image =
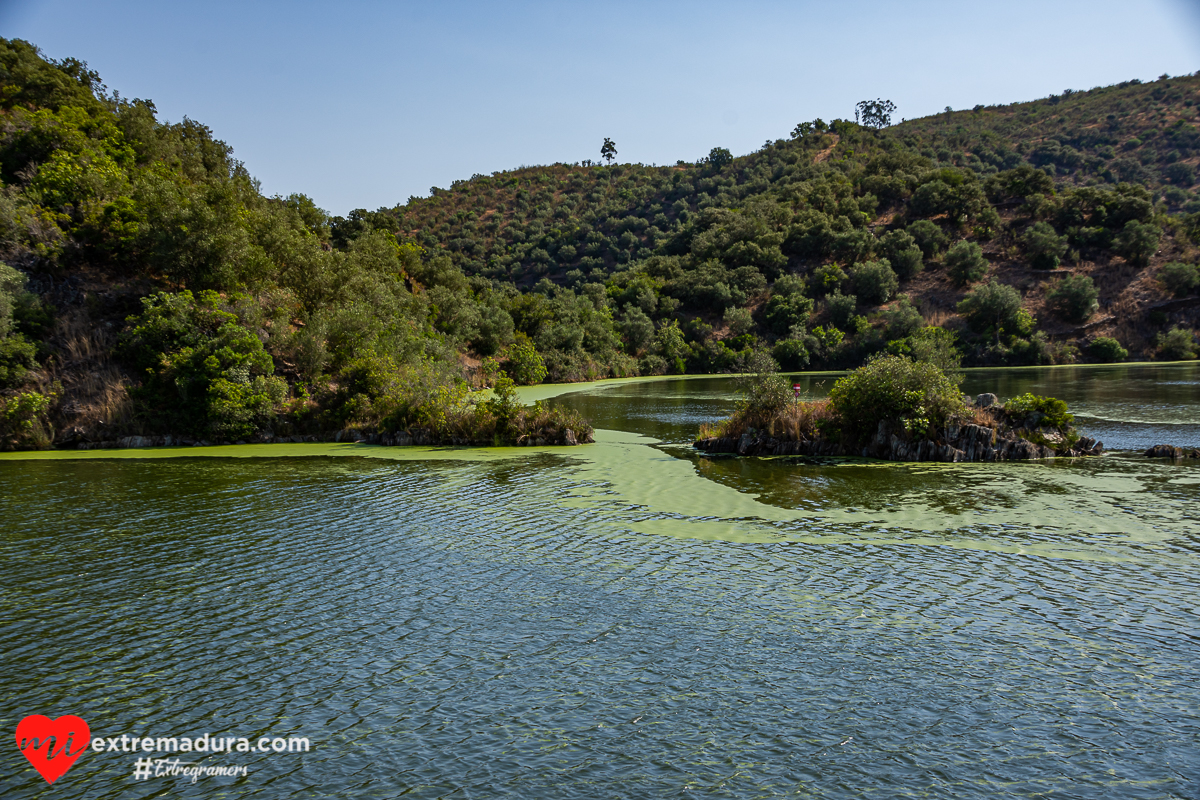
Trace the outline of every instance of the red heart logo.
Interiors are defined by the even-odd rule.
[[[61,716],[54,720],[42,715],[31,715],[21,720],[16,729],[16,741],[18,748],[47,782],[51,784],[65,773],[87,748],[90,741],[90,730],[86,722],[79,717],[71,715]],[[76,742],[81,742],[78,749],[73,752],[69,749]]]

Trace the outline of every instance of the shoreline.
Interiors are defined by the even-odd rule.
[[[290,441],[291,437],[279,437],[279,441],[238,444],[210,444],[206,446],[184,446],[161,444],[132,447],[94,447],[86,449],[57,447],[43,450],[17,450],[0,452],[0,460],[36,460],[40,458],[62,458],[127,457],[131,454],[169,451],[207,455],[215,450],[226,451],[241,448],[311,447],[318,448],[367,447],[385,447],[390,445],[368,442],[370,435],[358,431],[361,441],[338,441],[335,433],[303,438],[308,441]],[[600,379],[596,381],[537,385],[514,387],[522,404],[590,391],[602,391],[623,386],[671,381],[690,381],[708,379],[733,380],[745,373],[701,373],[695,374],[645,376]],[[1002,367],[975,367],[962,369],[967,373],[1078,369],[1085,371],[1098,371],[1121,367],[1143,368],[1192,366],[1200,369],[1200,360],[1170,362],[1144,361],[1113,364],[1080,364]],[[442,451],[452,449],[456,451],[495,451],[551,448],[559,449],[570,445],[529,445],[457,444],[453,443],[421,444],[414,442],[408,445],[391,445]],[[844,375],[847,371],[826,371],[784,372],[789,378],[812,377],[828,377]],[[1141,455],[1140,451],[1129,449],[1128,453]],[[250,454],[239,450],[238,457]],[[862,457],[856,453],[846,457]],[[1127,451],[1108,451],[1114,453]]]

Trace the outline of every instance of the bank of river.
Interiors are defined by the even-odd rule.
[[[705,457],[689,447],[699,424],[726,415],[734,396],[727,378],[649,380],[582,386],[548,400],[578,407],[597,427],[597,444],[579,448],[386,448],[363,445],[282,445],[3,455],[0,460],[0,551],[5,563],[0,663],[8,680],[2,724],[11,730],[25,713],[79,714],[97,734],[307,735],[315,744],[308,755],[216,758],[250,767],[246,778],[133,782],[133,756],[88,752],[53,788],[54,797],[246,796],[778,797],[1017,796],[1186,797],[1200,779],[1200,589],[1200,466],[1145,460],[1136,452],[1160,441],[1200,446],[1200,369],[1153,366],[970,372],[964,390],[1050,394],[1069,400],[1083,431],[1118,453],[1097,459],[1034,464],[912,464]],[[14,749],[0,767],[6,797],[41,797],[48,789]],[[835,376],[810,375],[797,381],[819,396]]]

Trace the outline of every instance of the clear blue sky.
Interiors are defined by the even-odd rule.
[[[163,120],[178,121],[185,115],[211,126],[271,194],[306,193],[332,213],[393,205],[459,178],[529,164],[596,159],[604,136],[615,139],[621,160],[663,164],[696,159],[718,145],[741,155],[787,133],[801,119],[852,117],[855,101],[888,97],[898,105],[897,117],[920,117],[945,108],[1028,100],[1060,91],[1200,71],[1200,14],[1196,0],[953,2],[575,2],[292,2],[0,0],[0,35],[28,39],[53,58],[72,56],[86,61],[122,96],[153,99]]]

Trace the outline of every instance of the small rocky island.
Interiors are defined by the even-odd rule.
[[[1000,404],[994,394],[982,394],[972,400],[958,392],[958,382],[937,366],[898,356],[883,356],[837,380],[828,399],[801,401],[788,397],[786,381],[774,374],[761,373],[744,381],[742,402],[732,416],[718,425],[704,427],[693,446],[705,452],[757,456],[801,455],[808,456],[857,456],[895,461],[989,462],[1101,455],[1103,444],[1078,434],[1064,401],[1026,394]]]

